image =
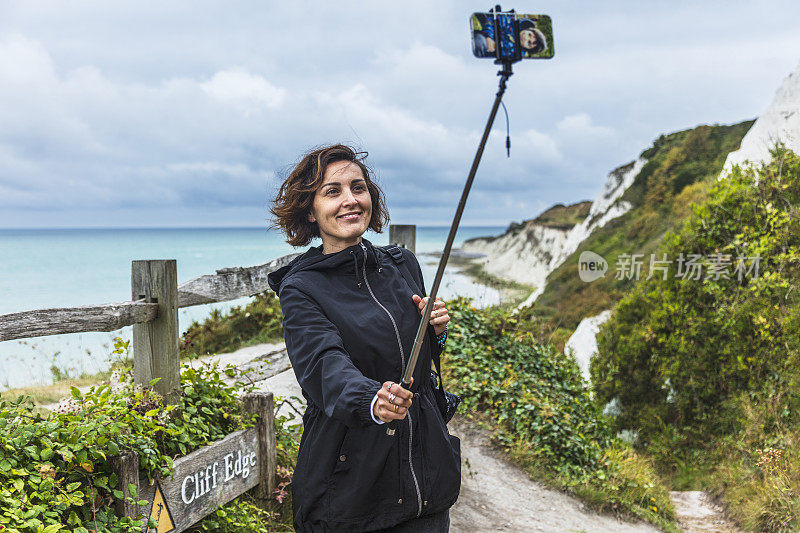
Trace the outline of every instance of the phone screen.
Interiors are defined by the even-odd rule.
[[[470,19],[472,34],[473,55],[480,58],[489,58],[514,61],[518,59],[548,59],[553,57],[554,53],[553,31],[551,18],[547,15],[541,15],[510,13],[473,13]]]

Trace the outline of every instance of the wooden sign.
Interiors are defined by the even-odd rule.
[[[159,524],[158,528],[150,530],[158,533],[181,532],[232,499],[261,483],[260,475],[261,471],[258,432],[255,427],[233,433],[218,442],[175,460],[172,478],[154,479],[151,485],[146,478],[140,479],[139,497],[150,502],[147,509],[140,512],[155,519]]]

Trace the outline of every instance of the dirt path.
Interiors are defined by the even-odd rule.
[[[526,473],[503,459],[502,454],[491,446],[486,432],[469,427],[461,423],[451,423],[450,431],[461,438],[462,456],[462,487],[459,499],[451,511],[451,533],[465,533],[497,531],[518,532],[655,532],[660,531],[649,524],[618,521],[614,516],[596,514],[586,508],[580,501],[561,492],[546,488],[532,481]]]
[[[670,497],[675,507],[681,527],[688,533],[741,533],[740,529],[727,519],[721,507],[717,505],[709,495],[703,491],[671,491]]]

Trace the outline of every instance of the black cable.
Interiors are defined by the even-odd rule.
[[[507,157],[511,158],[510,157],[510,148],[511,146],[510,135],[509,116],[505,104],[501,100],[501,104],[505,114],[506,119],[507,133],[506,139]]]

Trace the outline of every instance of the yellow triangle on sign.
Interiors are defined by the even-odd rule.
[[[161,490],[160,484],[157,481],[153,501],[150,513],[150,517],[154,519],[157,523],[157,527],[155,529],[156,533],[168,533],[174,530],[175,528],[170,512],[167,506],[166,500]]]

